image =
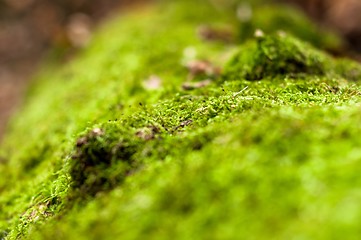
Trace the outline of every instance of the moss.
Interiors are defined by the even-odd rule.
[[[40,74],[28,97],[28,102],[14,120],[1,150],[6,161],[1,161],[0,174],[7,177],[0,179],[0,237],[8,239],[112,239],[119,236],[124,239],[233,239],[238,236],[247,239],[289,239],[294,237],[316,239],[348,238],[357,239],[360,228],[358,219],[361,215],[359,189],[361,185],[356,169],[360,168],[360,107],[361,93],[359,64],[348,60],[337,60],[290,35],[269,34],[236,47],[229,43],[201,40],[196,31],[200,24],[214,25],[223,24],[239,28],[234,22],[233,0],[228,7],[220,7],[214,2],[204,1],[200,12],[199,1],[174,1],[161,5],[161,9],[150,7],[110,22],[95,35],[94,42],[73,61],[62,67],[49,68]],[[222,76],[213,75],[208,84],[181,90],[192,70],[185,67],[185,63],[204,60],[217,66],[225,66]],[[143,82],[155,74],[162,84],[157,88],[150,90],[143,87]],[[210,77],[200,74],[197,78]]]
[[[313,48],[309,45],[289,35],[282,33],[274,35],[261,36],[255,41],[250,42],[233,57],[225,68],[224,73],[224,79],[236,79],[258,80],[279,75],[295,76],[297,74],[303,74],[324,75],[328,70],[328,66],[330,62],[326,55]]]
[[[361,79],[361,72],[360,65],[357,63],[348,59],[341,59],[336,63],[335,68],[335,70],[338,74],[347,79],[351,81],[360,81]]]
[[[275,34],[280,31],[288,32],[300,39],[309,43],[318,48],[336,51],[343,47],[344,43],[340,37],[330,31],[327,31],[319,26],[317,26],[299,10],[288,6],[269,4],[264,4],[253,6],[250,4],[241,4],[239,8],[240,19],[239,34],[239,39],[243,42],[252,38],[256,30],[260,29],[267,34]]]
[[[77,140],[75,152],[72,156],[69,173],[72,180],[71,186],[77,194],[81,197],[90,195],[93,196],[100,191],[104,191],[109,190],[121,182],[130,172],[135,170],[138,167],[136,163],[132,158],[137,149],[141,147],[141,141],[134,136],[132,132],[121,131],[110,124],[107,124],[105,129],[96,128],[91,131]],[[110,169],[116,172],[116,175],[109,172]]]

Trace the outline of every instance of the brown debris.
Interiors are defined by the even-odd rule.
[[[77,13],[72,15],[71,15],[68,23],[66,26],[66,34],[68,38],[72,45],[73,46],[79,48],[85,47],[90,42],[92,34],[92,27],[93,23],[91,18],[87,15],[82,13]]]
[[[181,128],[183,128],[193,123],[193,120],[190,119],[182,122],[177,126],[173,128],[172,132],[174,132],[180,129]]]
[[[76,143],[76,146],[79,147],[83,146],[83,145],[87,144],[88,140],[87,137],[82,137],[78,139]]]
[[[234,34],[231,29],[223,27],[224,28],[219,28],[211,27],[206,25],[202,25],[198,27],[197,32],[197,33],[200,38],[201,39],[205,41],[219,41],[227,43],[229,43],[233,42],[235,37]]]
[[[34,222],[35,222],[43,218],[49,217],[53,214],[49,211],[48,210],[51,205],[51,202],[49,201],[45,201],[47,202],[36,204],[38,205],[33,205],[33,211],[32,209],[31,213],[25,212],[21,215],[24,217],[26,216],[29,221]]]
[[[154,126],[150,126],[143,128],[139,130],[136,132],[136,136],[146,141],[148,141],[154,139],[156,135],[157,134],[161,131],[160,130],[158,127]]]
[[[199,82],[187,82],[182,85],[183,90],[192,90],[202,88],[207,86],[211,84],[213,82],[209,79],[204,80]]]
[[[186,67],[188,69],[189,73],[188,80],[192,80],[193,79],[197,76],[201,75],[205,75],[210,77],[219,75],[221,71],[222,70],[218,67],[216,67],[209,62],[210,61],[202,60],[195,60],[197,61],[192,61],[187,64]]]
[[[104,134],[104,131],[103,130],[99,128],[96,128],[92,130],[91,133],[93,136],[100,136]]]
[[[100,136],[104,134],[104,132],[103,130],[99,128],[96,128],[94,129],[89,133],[87,135],[80,138],[76,141],[76,145],[77,147],[81,147],[87,144],[89,140],[90,139],[95,137]]]

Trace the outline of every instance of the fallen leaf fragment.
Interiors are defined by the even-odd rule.
[[[207,86],[211,84],[213,82],[209,79],[206,80],[198,82],[188,82],[183,84],[182,86],[183,90],[190,90],[202,88]]]

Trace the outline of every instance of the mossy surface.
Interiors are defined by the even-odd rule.
[[[332,63],[324,54],[314,49],[309,45],[298,40],[284,33],[279,33],[278,35],[264,36],[259,36],[257,42],[253,41],[245,45],[228,65],[226,66],[224,76],[225,79],[233,79],[260,80],[269,77],[276,77],[279,75],[292,75],[297,76],[297,74],[325,75],[326,72],[331,73]]]
[[[316,47],[321,49],[336,50],[344,44],[341,38],[340,38],[334,33],[325,30],[317,26],[298,9],[293,8],[289,6],[270,4],[269,2],[261,4],[256,2],[247,3],[247,0],[240,5],[239,16],[240,20],[239,29],[239,39],[244,41],[253,37],[256,30],[260,29],[267,34],[274,34],[280,31],[285,31],[305,41],[310,43]]]
[[[239,46],[237,42],[206,41],[196,34],[200,25],[227,26],[235,32],[240,31],[234,11],[234,1],[220,6],[213,1],[173,1],[146,7],[108,23],[97,33],[91,45],[74,60],[61,68],[49,67],[40,73],[29,94],[27,103],[14,119],[1,149],[0,182],[0,239],[233,239],[357,239],[361,231],[360,181],[358,170],[361,166],[360,114],[361,86],[361,66],[349,60],[336,59],[287,32],[266,34],[260,38],[254,38]],[[209,84],[184,90],[181,86],[188,81],[195,82],[208,75],[203,72],[190,78],[186,63],[205,60],[224,70],[218,75],[212,75]],[[297,31],[299,24],[292,27]]]

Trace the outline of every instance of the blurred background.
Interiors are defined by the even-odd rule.
[[[41,61],[45,56],[49,59],[49,53],[53,59],[64,60],[71,55],[76,49],[84,47],[90,39],[92,30],[102,20],[118,10],[127,8],[141,1],[139,0],[104,0],[100,1],[92,0],[0,0],[0,138],[3,133],[9,117],[14,110],[21,102],[21,98],[31,77],[36,71]]]
[[[146,4],[151,0],[104,0],[100,1],[92,0],[0,0],[0,136],[2,135],[9,117],[13,111],[21,102],[21,98],[32,75],[36,70],[44,56],[48,57],[50,52],[53,57],[65,61],[78,49],[86,46],[96,25],[114,12],[125,11],[136,4]],[[361,49],[361,0],[273,0],[293,5],[303,10],[310,18],[321,26],[332,28],[340,34],[345,40],[347,47],[337,54],[350,56],[358,60]]]

